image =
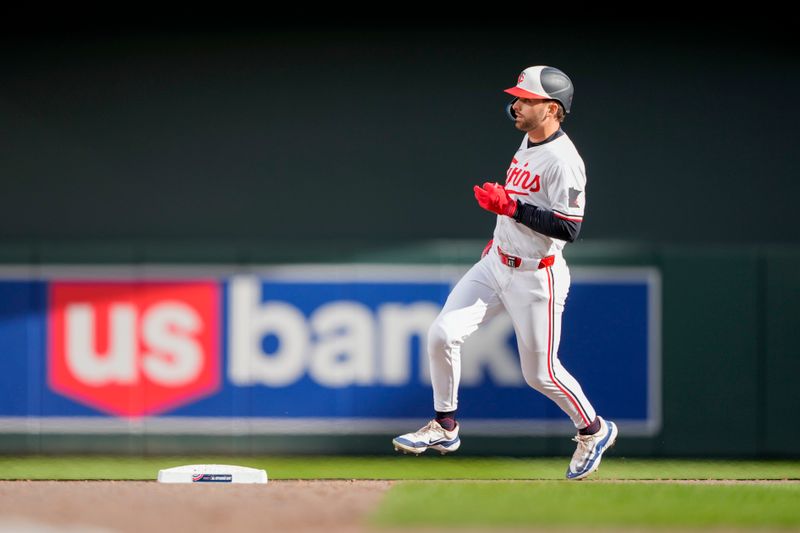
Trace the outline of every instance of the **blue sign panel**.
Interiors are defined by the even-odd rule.
[[[129,421],[138,420],[143,432],[216,432],[259,433],[391,432],[412,430],[432,416],[432,393],[425,346],[428,329],[463,270],[459,267],[388,267],[343,265],[337,266],[263,268],[256,273],[219,270],[208,275],[170,272],[168,277],[153,269],[135,278],[128,273],[107,268],[84,272],[80,280],[66,279],[55,270],[43,279],[0,279],[0,431],[27,431],[33,418],[38,431],[130,431]],[[581,384],[597,411],[620,425],[629,434],[651,435],[660,428],[659,277],[655,269],[575,269],[563,320],[559,359]],[[500,430],[529,434],[561,434],[575,432],[567,416],[552,402],[528,386],[522,378],[513,328],[507,315],[501,314],[472,335],[463,346],[459,417],[474,435]]]

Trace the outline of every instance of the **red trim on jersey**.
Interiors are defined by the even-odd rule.
[[[551,380],[568,399],[572,403],[587,426],[591,425],[580,406],[576,398],[572,395],[555,379],[554,374],[552,361],[553,351],[553,333],[555,317],[554,289],[553,284],[551,267],[547,266],[546,271],[548,279],[549,300],[548,325],[548,347],[547,362],[549,375]]]
[[[558,218],[575,222],[582,222],[583,218],[582,216],[570,216],[564,215],[556,211],[553,211],[554,215]]]
[[[505,189],[508,194],[515,194],[517,195],[526,196],[530,194],[528,192],[516,191],[508,189]]]
[[[550,99],[550,97],[541,95],[525,90],[518,86],[510,88],[503,91],[507,93],[519,98],[536,99]]]

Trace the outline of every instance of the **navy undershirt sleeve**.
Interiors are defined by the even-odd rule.
[[[537,232],[550,237],[570,242],[574,242],[578,235],[580,230],[581,223],[560,218],[556,216],[553,211],[535,206],[530,204],[525,204],[517,200],[517,210],[513,217],[518,222],[532,229]]]

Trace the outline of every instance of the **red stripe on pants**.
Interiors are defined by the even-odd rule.
[[[549,297],[548,314],[548,349],[547,362],[549,375],[551,380],[570,401],[574,406],[587,426],[591,424],[586,415],[575,398],[555,379],[552,362],[553,360],[553,333],[555,318],[555,309],[553,279],[550,265],[546,269],[548,280]]]

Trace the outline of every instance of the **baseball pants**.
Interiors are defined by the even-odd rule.
[[[518,269],[503,264],[495,244],[488,254],[471,268],[453,288],[442,310],[430,328],[428,335],[428,350],[434,398],[435,411],[446,412],[457,410],[462,345],[470,335],[504,308],[510,316],[516,334],[523,376],[529,385],[555,402],[572,420],[576,428],[585,428],[595,419],[595,412],[575,378],[563,367],[558,357],[562,315],[570,283],[569,269],[562,256],[557,254],[553,265],[541,269],[538,260],[524,260]]]

